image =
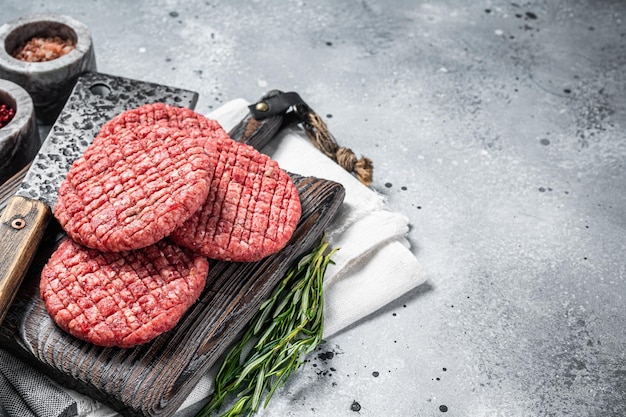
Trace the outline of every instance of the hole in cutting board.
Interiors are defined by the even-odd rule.
[[[99,83],[92,85],[89,89],[92,93],[99,96],[104,97],[108,96],[111,92],[112,91],[110,87],[105,84]]]

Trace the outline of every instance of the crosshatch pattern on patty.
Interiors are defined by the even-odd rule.
[[[72,166],[60,188],[54,214],[63,228],[72,238],[88,247],[105,251],[133,250],[150,245],[167,236],[200,208],[207,196],[214,165],[211,155],[212,142],[200,136],[191,138],[182,131],[162,126],[147,125],[131,129],[123,129],[111,134],[99,134],[81,157]]]
[[[158,335],[173,328],[188,308],[197,300],[205,285],[209,267],[207,259],[177,245],[166,239],[148,247],[134,251],[111,253],[105,253],[84,247],[68,238],[64,240],[43,269],[41,276],[40,291],[50,315],[61,328],[79,339],[103,346],[132,347],[149,341]]]
[[[215,140],[219,156],[206,202],[198,212],[172,233],[172,239],[179,244],[199,252],[210,258],[227,261],[256,261],[283,248],[287,243],[294,231],[301,214],[300,200],[297,190],[288,174],[280,168],[277,162],[247,145],[228,139]]]
[[[204,116],[190,109],[173,106],[162,103],[150,103],[121,113],[103,125],[100,132],[104,135],[110,135],[125,129],[132,129],[142,126],[159,126],[168,127],[180,130],[190,137],[196,137],[201,136],[210,139],[217,137],[227,137],[227,134],[216,120],[208,119]]]

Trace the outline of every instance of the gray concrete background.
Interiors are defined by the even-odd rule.
[[[104,1],[62,0],[54,2],[3,0],[1,19],[6,21],[31,12],[50,11],[71,15],[91,28],[99,71],[199,91],[198,111],[207,112],[236,97],[255,100],[270,89],[295,90],[324,117],[339,143],[375,160],[374,188],[386,196],[392,209],[410,216],[412,226],[409,236],[415,254],[428,272],[428,283],[329,340],[273,399],[262,416],[626,416],[626,281],[626,133],[626,2],[616,0],[532,1],[330,1]]]

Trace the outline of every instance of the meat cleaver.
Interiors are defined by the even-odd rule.
[[[31,165],[15,195],[8,202],[0,217],[0,323],[3,321],[36,252],[48,224],[52,217],[52,209],[56,201],[58,188],[72,164],[85,150],[104,123],[122,111],[149,103],[158,102],[194,109],[199,95],[191,91],[98,73],[84,73],[78,80],[66,104]]]

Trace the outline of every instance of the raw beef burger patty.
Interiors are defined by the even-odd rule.
[[[85,246],[107,252],[132,250],[148,246],[167,236],[201,207],[209,191],[210,177],[214,169],[211,155],[216,152],[212,143],[202,136],[192,137],[178,129],[154,125],[142,125],[110,133],[100,132],[81,157],[75,161],[59,189],[54,215],[68,235]]]
[[[41,275],[40,290],[50,316],[63,329],[77,338],[101,346],[130,347],[147,342],[174,327],[184,313],[197,299],[204,287],[209,266],[206,258],[178,246],[167,240],[163,240],[154,245],[134,251],[114,253],[103,253],[80,245],[70,239],[65,239],[54,253],[44,268]]]
[[[282,249],[291,238],[301,214],[301,205],[297,190],[288,174],[280,168],[277,162],[248,146],[226,137],[213,139],[218,152],[208,198],[201,209],[172,233],[171,238],[177,243],[200,253],[210,258],[219,260],[248,262],[259,260]]]

